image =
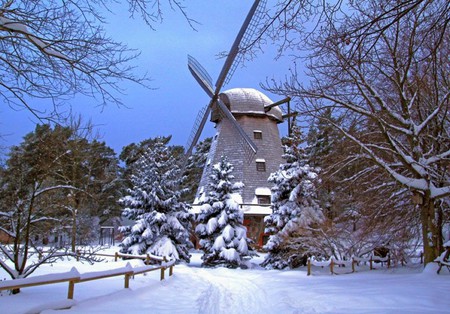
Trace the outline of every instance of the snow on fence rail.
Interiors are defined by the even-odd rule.
[[[69,272],[50,274],[10,280],[0,281],[0,291],[18,289],[34,286],[51,284],[65,282],[69,282],[68,291],[68,299],[73,299],[74,294],[75,284],[89,281],[102,279],[117,276],[124,276],[124,288],[129,288],[129,280],[136,275],[158,270],[161,270],[160,280],[164,280],[165,278],[164,274],[166,269],[169,268],[169,276],[173,276],[173,268],[176,260],[168,260],[157,256],[141,255],[136,255],[120,254],[116,253],[115,255],[107,255],[115,258],[116,262],[118,257],[123,257],[145,259],[149,258],[163,262],[159,265],[149,265],[133,268],[128,262],[125,267],[102,271],[92,272],[80,274],[74,266]],[[108,254],[101,254],[104,256]]]
[[[373,270],[373,262],[376,262],[387,263],[387,267],[390,268],[391,264],[391,258],[388,254],[386,257],[382,257],[374,255],[372,255],[368,258],[354,257],[349,261],[336,260],[333,256],[327,261],[318,261],[313,257],[308,257],[307,268],[307,276],[311,275],[311,266],[326,267],[330,267],[330,274],[341,274],[334,271],[334,267],[335,265],[347,267],[351,266],[351,273],[355,272],[355,266],[362,262],[366,263],[368,262],[370,266],[370,270]],[[423,255],[421,253],[420,257],[422,262]],[[401,260],[402,266],[404,261]]]
[[[143,255],[123,254],[124,253],[115,252],[115,254],[98,253],[92,252],[86,252],[79,249],[75,252],[74,256],[75,256],[77,261],[79,261],[80,257],[84,255],[94,256],[109,257],[114,257],[116,262],[118,258],[127,259],[142,259],[147,264],[149,264],[151,260],[168,263],[170,261],[166,258],[168,257],[163,257],[147,253],[147,254]],[[41,259],[43,258],[43,254],[48,252],[41,250],[37,250],[38,258]]]

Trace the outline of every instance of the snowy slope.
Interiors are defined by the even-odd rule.
[[[264,270],[257,266],[247,270],[219,268],[210,269],[200,268],[200,254],[195,253],[190,265],[179,265],[175,267],[173,276],[160,283],[158,272],[150,273],[146,276],[140,275],[130,282],[130,289],[123,289],[123,278],[119,277],[92,282],[79,283],[75,287],[75,297],[73,302],[66,300],[67,292],[67,283],[26,288],[18,295],[9,295],[4,291],[0,297],[0,313],[170,313],[448,313],[450,308],[450,299],[446,295],[450,288],[450,273],[444,269],[440,275],[436,275],[435,265],[430,265],[423,273],[420,267],[401,267],[389,270],[384,268],[371,271],[363,267],[355,274],[330,275],[326,269],[314,268],[312,276],[306,276],[306,269],[291,271]],[[109,261],[92,266],[73,261],[64,261],[39,270],[39,274],[68,271],[74,265],[80,273],[114,268],[125,266],[126,262]],[[71,309],[62,312],[51,309],[72,305]],[[133,266],[138,266],[140,262],[132,261]],[[2,272],[1,279],[6,276]],[[260,258],[253,263],[263,260]]]

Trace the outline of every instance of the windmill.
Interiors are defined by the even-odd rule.
[[[239,63],[240,58],[235,59],[238,55],[242,58],[242,54],[239,55],[240,49],[246,42],[251,39],[252,35],[256,29],[257,23],[262,14],[265,4],[265,0],[256,0],[252,6],[231,48],[216,82],[214,90],[212,86],[212,80],[208,73],[193,56],[188,56],[188,67],[191,73],[202,88],[211,99],[208,105],[200,111],[192,133],[187,145],[186,157],[190,156],[201,134],[213,106],[217,106],[224,117],[228,119],[241,138],[244,144],[244,149],[256,155],[257,147],[236,121],[230,111],[221,100],[218,96],[223,85],[229,81]]]
[[[210,98],[209,103],[200,111],[186,148],[186,159],[190,156],[199,138],[209,115],[216,126],[217,133],[212,141],[207,163],[204,169],[195,203],[204,195],[207,184],[211,167],[219,160],[222,155],[227,157],[234,167],[234,174],[236,181],[242,181],[245,186],[241,193],[241,207],[244,212],[244,224],[246,224],[249,236],[260,244],[263,231],[263,216],[270,214],[270,186],[267,180],[270,173],[276,171],[282,162],[282,147],[277,124],[283,122],[284,117],[279,106],[288,100],[281,101],[274,103],[266,95],[252,88],[237,88],[221,92],[221,88],[228,82],[242,57],[242,50],[247,44],[255,30],[265,5],[265,0],[255,0],[232,46],[217,80],[214,89],[211,77],[195,58],[188,56],[188,68],[198,83]]]

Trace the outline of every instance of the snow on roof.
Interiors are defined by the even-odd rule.
[[[256,89],[250,88],[235,88],[225,91],[221,94],[223,99],[227,106],[230,106],[230,111],[233,113],[246,113],[259,114],[269,116],[279,121],[283,121],[282,116],[282,110],[278,107],[274,107],[266,112],[264,107],[269,105],[274,102],[264,94]]]
[[[254,204],[250,204],[252,205],[244,205],[242,206],[244,214],[250,215],[248,214],[257,215],[268,215],[272,214],[272,210],[271,207],[266,205],[266,206]]]
[[[266,187],[259,187],[255,189],[255,195],[266,195],[270,196],[271,195],[271,191],[270,188]]]
[[[256,162],[265,162],[265,159],[256,159]]]

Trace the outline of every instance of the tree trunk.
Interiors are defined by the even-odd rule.
[[[428,263],[433,262],[436,257],[439,256],[441,237],[441,231],[437,219],[438,217],[435,208],[435,200],[429,197],[429,192],[426,192],[423,198],[422,204],[419,204],[421,213],[422,233],[423,242],[424,258],[424,262],[425,266]]]
[[[77,224],[76,219],[77,213],[76,215],[77,210],[74,208],[72,212],[72,221],[71,240],[71,250],[74,254],[76,251],[76,242],[77,228]]]

